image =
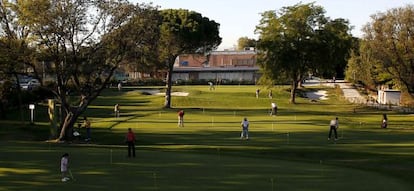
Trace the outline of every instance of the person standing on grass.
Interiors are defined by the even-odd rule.
[[[383,128],[387,128],[388,121],[387,114],[384,113],[383,116],[381,127]]]
[[[242,136],[239,138],[244,139],[248,140],[249,139],[248,130],[249,126],[249,122],[246,117],[245,117],[241,123],[242,130],[241,135]]]
[[[86,127],[86,137],[85,141],[89,142],[90,140],[91,142],[91,123],[87,118],[85,115],[83,125],[85,129]]]
[[[213,82],[208,82],[210,89],[209,87],[210,92],[211,90],[215,90],[215,88]]]
[[[126,136],[126,142],[128,146],[128,157],[131,157],[131,153],[133,158],[134,156],[135,158],[135,142],[136,140],[135,135],[130,127],[129,129],[128,127],[128,132]]]
[[[115,104],[114,108],[115,118],[119,118],[120,114],[120,111],[119,104]]]
[[[337,130],[339,126],[339,124],[338,117],[335,117],[337,118],[331,120],[330,123],[330,129],[329,133],[328,140],[330,140],[332,133],[333,130],[335,137],[335,142],[338,138],[337,137]]]
[[[119,92],[120,91],[122,90],[122,85],[120,81],[117,86]]]
[[[272,90],[270,90],[268,95],[269,97],[269,99],[273,99],[273,97]]]
[[[184,116],[184,110],[180,110],[178,113],[178,127],[184,127],[184,118],[183,120]]]
[[[68,162],[69,155],[70,154],[66,153],[62,155],[60,164],[62,177],[61,181],[64,182],[68,181],[70,179],[67,176],[68,169],[68,165],[69,161]]]
[[[259,98],[260,90],[261,89],[256,89],[256,98]]]
[[[277,107],[276,103],[272,102],[271,105],[271,114],[272,116],[276,116],[277,112]]]

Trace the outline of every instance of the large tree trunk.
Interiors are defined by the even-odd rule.
[[[169,60],[167,64],[169,65],[168,70],[166,78],[166,86],[165,101],[164,108],[171,108],[171,100],[172,82],[173,68],[174,66],[175,56],[174,59]]]
[[[172,72],[173,72],[172,68],[170,68],[167,74],[166,90],[165,97],[165,101],[164,108],[171,108],[171,98],[172,82]]]
[[[17,86],[17,90],[18,102],[19,106],[18,107],[19,109],[21,122],[24,123],[24,113],[23,109],[25,108],[23,108],[22,93],[20,83],[20,82],[19,78],[17,74],[14,74],[16,80]]]
[[[296,102],[295,103],[296,92],[298,84],[298,81],[294,80],[292,80],[291,88],[290,103],[291,103],[295,104]]]
[[[72,106],[68,104],[66,96],[67,92],[61,82],[60,84],[61,88],[60,89],[59,97],[61,104],[61,110],[65,112],[64,119],[61,126],[60,134],[56,141],[71,140],[73,137],[73,128],[79,116],[81,116],[83,113],[92,102],[92,101],[96,99],[109,82],[109,80],[112,76],[114,71],[118,66],[114,66],[111,70],[109,74],[101,85],[97,88],[95,90],[87,89],[89,91],[83,92],[85,93],[80,92],[80,101],[78,106]]]
[[[60,134],[57,140],[60,141],[66,140],[70,140],[72,137],[72,133],[71,133],[73,129],[73,125],[74,125],[78,117],[78,115],[74,115],[73,113],[70,113],[66,115],[64,122],[62,126]]]
[[[73,138],[73,129],[75,124],[78,119],[78,118],[83,112],[87,108],[88,104],[84,103],[85,104],[81,104],[78,108],[71,108],[69,113],[67,113],[63,121],[63,122],[59,137],[58,137],[57,141],[70,140]],[[67,111],[69,111],[68,110],[64,110]]]

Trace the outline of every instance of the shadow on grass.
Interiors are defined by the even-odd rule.
[[[137,153],[137,159],[125,158],[126,152],[126,147],[116,147],[87,145],[83,147],[71,145],[61,145],[27,142],[2,142],[0,166],[0,183],[5,190],[53,190],[57,188],[61,190],[118,190],[209,190],[270,190],[275,187],[282,190],[336,190],[341,191],[352,190],[356,187],[369,191],[394,189],[403,191],[413,189],[408,179],[409,174],[402,174],[412,172],[412,162],[406,159],[401,158],[397,160],[393,158],[374,153],[370,154],[353,151],[345,145],[328,143],[318,146],[299,144],[293,139],[291,143],[275,142],[271,145],[263,146],[260,140],[270,136],[277,139],[268,133],[257,133],[248,141],[230,138],[236,132],[216,133],[206,131],[198,135],[178,134],[153,137],[140,134],[142,140],[152,139],[187,142],[186,145],[145,146],[142,141],[138,142]],[[59,163],[60,157],[63,152],[70,153],[70,166],[76,181],[60,182]],[[231,145],[217,144],[225,138]],[[401,177],[404,181],[393,179],[390,175]],[[203,142],[197,145],[189,143],[198,140]],[[210,139],[201,139],[200,136],[205,137],[213,137]],[[308,139],[316,134],[307,134]],[[211,145],[213,139],[217,143]],[[374,169],[378,167],[383,169]]]

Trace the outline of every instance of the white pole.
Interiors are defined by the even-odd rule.
[[[110,149],[110,164],[113,164],[113,156],[112,158],[113,154],[113,150],[111,149]]]
[[[288,131],[287,133],[287,144],[291,143],[290,142],[290,136]]]
[[[156,172],[153,172],[154,186],[157,190],[157,181]]]
[[[31,109],[31,123],[35,122],[34,121],[34,109]]]
[[[321,159],[320,161],[321,170],[321,174],[323,177],[323,168],[322,163],[323,163]]]
[[[31,124],[35,123],[34,122],[34,113],[35,105],[33,104],[29,104],[29,108],[31,111]]]

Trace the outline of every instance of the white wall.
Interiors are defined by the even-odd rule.
[[[378,93],[378,102],[381,104],[386,104],[399,105],[400,103],[401,92],[400,91],[390,90],[379,90]]]

